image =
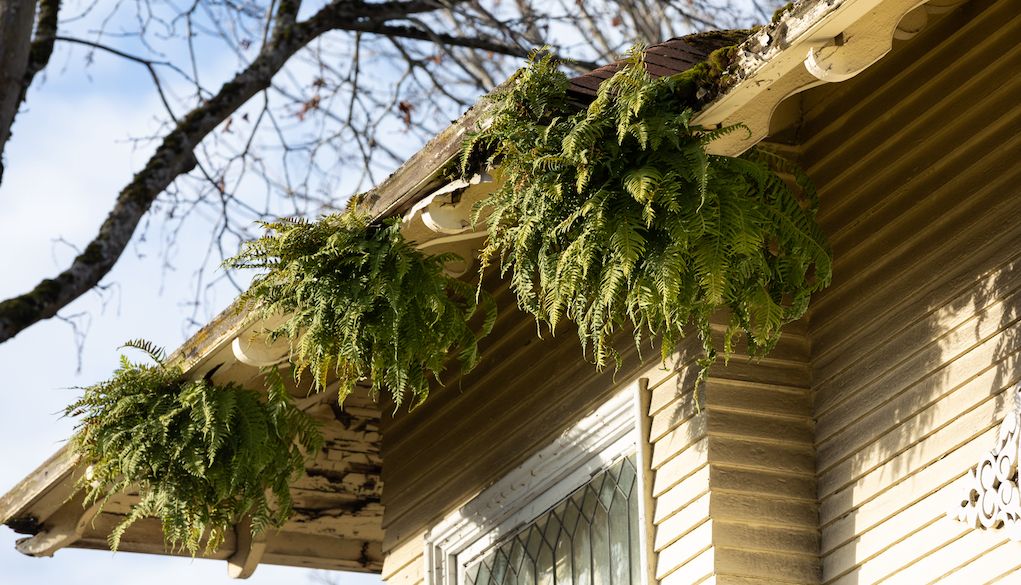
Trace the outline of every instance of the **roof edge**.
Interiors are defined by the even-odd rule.
[[[749,132],[735,132],[710,144],[710,151],[717,154],[740,154],[767,136],[775,107],[787,97],[828,81],[843,81],[861,72],[891,50],[892,40],[910,33],[898,27],[906,14],[922,7],[936,11],[950,10],[965,0],[898,0],[807,0],[795,4],[778,19],[752,35],[739,46],[728,87],[716,99],[701,110],[694,122],[707,126],[743,124]],[[375,220],[401,213],[435,189],[445,178],[441,175],[458,156],[464,136],[484,122],[494,103],[483,98],[422,148],[377,187],[357,197],[355,204],[363,207]],[[181,366],[189,377],[200,375],[206,361],[258,320],[237,300],[184,343],[168,360]],[[0,522],[5,523],[25,514],[30,507],[71,479],[77,460],[67,444],[0,498]]]
[[[928,14],[939,14],[952,9],[966,0],[808,0],[793,4],[782,16],[753,34],[737,48],[735,60],[730,69],[728,87],[702,110],[693,122],[710,127],[742,125],[748,132],[734,132],[711,143],[708,148],[713,154],[738,155],[769,135],[774,113],[782,101],[805,90],[824,84],[845,81],[864,71],[892,50],[894,40],[906,40],[920,32],[926,23]]]

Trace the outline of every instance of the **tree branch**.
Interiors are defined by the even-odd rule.
[[[47,65],[52,54],[58,26],[58,15],[61,5],[61,0],[40,0],[39,5],[35,34],[31,44],[28,66],[24,76],[22,95],[22,101],[26,91],[31,84],[36,74]]]
[[[439,44],[477,49],[505,55],[524,58],[528,56],[529,49],[521,46],[509,44],[481,36],[475,37],[465,37],[433,32],[410,26],[402,25],[390,25],[372,22],[357,22],[349,26],[339,27],[344,30],[362,32],[375,33],[387,36],[416,40],[430,41]]]
[[[270,40],[250,65],[221,87],[215,95],[182,118],[165,138],[145,166],[121,192],[95,238],[73,261],[69,267],[54,278],[42,280],[31,292],[0,302],[0,344],[36,322],[53,317],[58,311],[95,286],[111,270],[131,239],[140,221],[157,197],[178,177],[191,171],[197,164],[193,150],[208,134],[255,95],[269,88],[273,77],[296,52],[323,33],[356,22],[405,17],[409,14],[437,9],[438,4],[431,0],[415,0],[374,3],[348,0],[334,0],[306,21],[293,22],[299,3],[294,0],[283,0],[280,4]]]
[[[24,81],[29,68],[30,56],[32,52],[32,34],[36,8],[36,0],[0,0],[0,156],[10,136],[11,128],[25,93]],[[0,179],[2,179],[3,165],[0,158]]]

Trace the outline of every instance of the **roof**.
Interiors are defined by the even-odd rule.
[[[375,219],[405,212],[418,200],[447,181],[444,171],[460,152],[463,139],[485,120],[493,102],[483,97],[463,115],[435,137],[378,186],[355,198],[356,203],[364,208]],[[749,30],[725,30],[697,33],[675,38],[647,47],[645,57],[647,70],[654,76],[664,76],[682,72],[705,60],[708,55],[719,48],[736,44],[748,36]],[[568,90],[586,101],[595,95],[599,84],[613,75],[624,63],[619,60],[572,79]],[[502,85],[493,90],[489,95],[502,90]]]
[[[364,388],[347,398],[342,409],[336,402],[336,390],[310,395],[307,383],[301,386],[292,384],[289,389],[298,406],[322,423],[324,448],[306,468],[307,474],[292,485],[294,515],[282,528],[246,548],[238,546],[245,536],[243,528],[227,536],[223,545],[209,557],[232,561],[232,571],[243,577],[261,563],[379,573],[382,565],[382,503],[380,407]],[[72,452],[65,446],[25,479],[0,498],[0,520],[18,533],[29,535],[16,543],[19,551],[32,556],[49,556],[62,547],[108,549],[107,536],[125,517],[138,494],[129,492],[110,499],[103,507],[84,507],[80,497],[70,498],[81,471]],[[215,350],[190,361],[185,375],[194,379],[214,370],[213,380],[218,383],[233,382],[250,386],[261,385],[259,369],[239,362],[233,352],[230,337]],[[119,551],[176,554],[165,549],[161,527],[156,520],[142,520],[129,528],[120,544]],[[180,351],[171,359],[182,360]]]
[[[649,74],[655,77],[663,77],[683,72],[706,59],[710,53],[718,49],[739,43],[747,37],[751,31],[747,30],[722,30],[702,32],[674,38],[648,47],[644,53],[644,63]],[[610,78],[622,67],[623,61],[618,60],[570,80],[569,91],[575,94],[594,97],[602,81]]]
[[[889,52],[894,34],[907,35],[897,27],[905,13],[915,8],[918,0],[803,0],[741,43],[721,94],[701,110],[695,122],[706,126],[741,123],[749,132],[735,132],[709,146],[717,154],[738,154],[769,135],[771,129],[788,122],[779,104],[789,97],[821,83],[848,79]],[[247,576],[258,562],[379,572],[382,557],[380,464],[379,407],[366,396],[347,401],[343,409],[336,408],[328,395],[317,395],[304,401],[304,407],[323,420],[329,420],[327,446],[310,468],[309,476],[296,484],[298,513],[281,534],[262,542],[247,542],[242,528],[213,557],[232,559],[235,575]],[[66,501],[79,470],[73,456],[64,447],[0,499],[0,521],[14,529],[33,536],[17,545],[27,552],[45,555],[65,546],[92,548],[105,547],[105,533],[130,499],[117,501],[108,511],[83,510],[79,501]],[[445,174],[458,155],[465,136],[485,122],[491,101],[482,100],[427,144],[381,184],[358,198],[357,203],[375,218],[400,215],[450,180]],[[215,381],[251,382],[259,371],[239,363],[231,343],[254,328],[250,312],[232,306],[190,339],[170,358],[194,379],[216,368]],[[646,59],[651,74],[666,75],[686,70],[718,48],[735,43],[734,30],[675,38],[649,48]],[[124,537],[122,549],[165,553],[158,523],[142,522]],[[590,98],[601,80],[609,77],[620,65],[613,63],[572,80],[572,91]],[[943,5],[957,0],[932,0]],[[302,389],[294,389],[295,396],[304,396]]]

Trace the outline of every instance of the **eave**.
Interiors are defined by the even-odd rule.
[[[713,153],[736,155],[797,121],[798,112],[780,106],[789,98],[816,85],[847,80],[870,66],[889,51],[894,38],[905,39],[918,32],[929,17],[953,9],[961,0],[811,0],[797,4],[776,22],[760,30],[742,43],[726,89],[700,112],[695,122],[708,126],[743,124],[749,131],[733,133],[710,145]],[[307,522],[325,522],[336,537],[291,532],[289,538],[253,543],[233,536],[212,556],[229,560],[234,576],[247,576],[259,562],[378,572],[382,562],[379,492],[382,488],[372,470],[383,462],[379,459],[378,406],[367,400],[347,405],[340,414],[329,406],[329,395],[315,395],[303,405],[323,417],[341,421],[333,445],[338,455],[310,481],[337,487],[339,498],[319,500],[306,511]],[[455,185],[446,174],[456,161],[465,135],[484,124],[492,102],[482,100],[428,143],[380,185],[356,199],[372,218],[404,216],[406,234],[422,248],[467,251],[478,245],[484,234],[472,232],[466,221],[473,203],[496,186],[485,177]],[[33,555],[49,555],[63,547],[102,548],[105,540],[95,535],[110,528],[109,521],[69,499],[80,470],[72,453],[65,446],[0,498],[0,522],[32,536],[19,542],[18,549]],[[248,363],[269,363],[287,354],[280,345],[251,360],[245,348],[258,346],[259,331],[265,328],[243,306],[233,305],[190,338],[169,358],[194,379],[219,366],[216,379],[253,383],[259,372]],[[155,521],[141,523],[137,537],[125,539],[125,550],[166,554]],[[443,220],[436,219],[429,206],[443,207]],[[347,436],[349,430],[361,436]]]
[[[890,52],[895,40],[908,40],[922,30],[931,18],[947,12],[964,2],[959,0],[822,0],[796,3],[776,22],[759,30],[739,46],[727,88],[711,103],[704,107],[694,121],[708,127],[743,125],[747,130],[732,133],[713,142],[708,149],[715,154],[738,155],[777,131],[796,122],[791,113],[781,111],[780,104],[801,92],[823,84],[841,82],[856,76]]]

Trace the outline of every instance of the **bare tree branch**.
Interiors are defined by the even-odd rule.
[[[98,284],[111,269],[125,249],[140,221],[155,200],[178,176],[190,172],[197,163],[193,150],[209,133],[254,96],[270,87],[273,77],[295,53],[318,36],[332,29],[347,26],[352,22],[405,17],[411,13],[433,10],[438,5],[430,0],[416,0],[375,3],[335,0],[304,22],[294,22],[300,4],[292,0],[283,0],[279,5],[270,41],[248,67],[222,86],[217,94],[182,118],[164,139],[146,165],[121,192],[95,238],[73,261],[71,266],[54,278],[44,280],[28,293],[0,302],[0,344],[36,322],[53,317],[62,308]]]
[[[11,134],[11,128],[17,113],[36,74],[47,64],[52,53],[57,27],[57,18],[61,0],[42,0],[37,5],[35,0],[0,0],[0,153],[1,157]],[[0,181],[3,174],[3,162],[0,158]],[[34,38],[32,25],[37,21]]]
[[[170,251],[185,220],[206,222],[212,227],[208,258],[226,254],[253,234],[252,221],[286,214],[311,215],[342,206],[345,196],[374,183],[484,91],[508,75],[533,48],[548,44],[570,68],[587,70],[615,57],[638,37],[650,43],[698,29],[748,24],[745,18],[753,8],[732,0],[600,0],[544,2],[525,0],[319,0],[321,8],[306,20],[299,20],[301,0],[189,0],[179,4],[145,0],[93,0],[79,13],[62,19],[57,33],[58,0],[0,0],[0,155],[9,136],[10,125],[33,77],[46,66],[55,41],[87,47],[86,64],[98,51],[145,66],[165,111],[157,114],[158,129],[131,140],[158,147],[145,165],[120,193],[94,239],[54,278],[43,280],[31,292],[0,302],[0,344],[41,319],[50,318],[79,296],[100,284],[141,226],[143,234],[157,212],[164,214],[165,248]],[[222,60],[208,57],[236,58],[238,73],[215,93],[203,83],[221,70]],[[211,281],[231,280],[231,275],[211,277],[196,269],[195,307]],[[261,104],[245,105],[261,94]]]

